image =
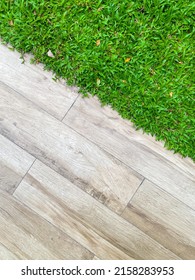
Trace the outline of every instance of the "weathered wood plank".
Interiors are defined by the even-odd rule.
[[[0,103],[0,133],[5,136],[48,165],[93,196],[106,205],[115,211],[121,213],[139,186],[143,178],[131,169],[107,153],[103,151],[94,144],[84,138],[61,122],[50,116],[35,106],[30,102],[6,86],[0,85],[0,92],[1,96]]]
[[[195,195],[195,164],[189,159],[183,159],[178,155],[174,155],[171,151],[167,151],[160,142],[158,142],[152,137],[135,130],[130,122],[119,117],[117,113],[106,106],[102,108],[99,103],[95,98],[85,99],[79,97],[65,118],[64,122],[89,139],[141,174],[178,198],[195,209],[194,199]]]
[[[136,193],[131,202],[125,210],[122,216],[146,233],[165,247],[169,249],[183,259],[195,259],[195,211],[184,204],[150,182],[146,180],[144,182]]]
[[[35,159],[35,158],[7,139],[4,136],[0,135],[0,189],[8,192],[9,193],[13,193],[15,189],[18,185],[32,164]]]
[[[18,258],[23,259],[91,259],[95,256],[79,244],[46,221],[31,211],[26,207],[17,201],[11,196],[0,191],[0,243],[4,245],[10,252],[17,252]]]
[[[57,118],[61,120],[65,114],[69,109],[75,100],[77,96],[76,92],[70,90],[70,87],[63,85],[52,80],[52,74],[48,72],[40,71],[39,68],[34,65],[32,66],[28,61],[23,65],[19,53],[15,51],[10,51],[7,47],[0,44],[0,80],[14,89],[27,98],[32,101],[52,115]]]
[[[70,235],[76,240],[95,254],[98,258],[102,259],[109,258],[121,258],[121,250],[125,254],[134,259],[177,259],[177,256],[160,245],[141,231],[110,210],[80,189],[69,182],[63,177],[40,162],[36,161],[25,178],[15,192],[14,196],[27,205],[37,213],[62,230],[66,233]],[[115,256],[113,247],[116,248]]]

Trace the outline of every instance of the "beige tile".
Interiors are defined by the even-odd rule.
[[[48,72],[40,71],[39,67],[30,64],[28,60],[23,65],[19,53],[15,51],[11,51],[7,47],[0,44],[0,80],[14,89],[27,98],[35,103],[40,107],[58,119],[62,119],[65,114],[69,109],[75,100],[77,96],[75,92],[68,87],[52,80],[52,74]]]
[[[124,212],[122,216],[146,233],[161,244],[176,254],[183,259],[195,259],[195,211],[190,208],[186,205],[158,187],[150,182],[146,180],[141,186]]]
[[[35,158],[13,143],[8,140],[4,136],[0,135],[0,189],[6,191],[10,193],[14,193],[13,192],[34,161],[36,159]]]
[[[129,256],[129,259],[177,259],[177,256],[160,245],[141,231],[132,225],[84,192],[69,182],[64,178],[37,160],[25,178],[15,192],[14,196],[27,205],[34,211],[65,232],[91,251],[100,259],[121,259],[122,252]],[[113,250],[115,246],[116,251]]]
[[[143,177],[139,175],[130,168],[123,164],[107,153],[102,150],[92,143],[59,121],[40,110],[30,102],[9,88],[0,84],[0,91],[1,96],[0,103],[0,133],[2,134],[45,163],[91,195],[118,213],[122,212],[142,181]]]
[[[34,213],[10,196],[0,191],[0,244],[7,248],[8,251],[15,252],[19,259],[91,259],[95,256],[71,238],[57,229],[52,225]]]
[[[195,164],[189,159],[184,159],[170,151],[166,150],[160,142],[158,142],[152,137],[135,130],[130,122],[119,117],[117,113],[106,106],[102,108],[99,103],[95,98],[86,98],[84,99],[79,97],[74,105],[68,113],[64,121],[64,122],[89,139],[141,174],[148,179],[158,185],[190,206],[195,209],[194,199],[195,195]]]

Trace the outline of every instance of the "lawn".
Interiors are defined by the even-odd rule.
[[[194,53],[194,44],[195,40],[194,31],[195,2],[189,0],[141,0],[133,1],[125,0],[121,1],[111,0],[103,1],[81,0],[0,0],[0,37],[21,52],[31,52],[35,58],[35,62],[43,62],[47,68],[55,72],[56,78],[62,77],[71,85],[79,86],[84,95],[90,94],[97,95],[103,104],[110,104],[112,108],[118,111],[122,117],[131,120],[137,129],[142,128],[145,132],[155,135],[156,139],[164,141],[167,148],[174,150],[184,156],[188,156],[195,160],[195,128]]]

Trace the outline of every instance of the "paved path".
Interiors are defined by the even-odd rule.
[[[82,98],[75,88],[69,88],[62,82],[52,81],[52,74],[43,70],[41,65],[31,65],[27,55],[25,64],[21,64],[20,54],[0,45],[0,259],[195,259],[195,164],[189,159],[183,159],[164,148],[162,143],[155,141],[152,137],[135,130],[130,122],[122,119],[110,107],[101,107],[96,98]]]

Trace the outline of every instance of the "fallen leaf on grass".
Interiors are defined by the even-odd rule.
[[[12,19],[10,22],[9,20],[9,25],[11,26],[15,25],[14,24]]]
[[[125,61],[125,63],[127,63],[132,59],[130,58],[126,58]]]
[[[100,44],[100,40],[97,40],[96,43],[97,46],[101,45]]]
[[[98,12],[102,10],[104,7],[99,7],[98,10]]]
[[[100,84],[100,79],[98,79],[96,81],[98,87]]]
[[[171,98],[173,96],[173,92],[170,92],[169,96],[170,95]]]
[[[55,57],[51,51],[50,49],[47,53],[48,56],[52,58],[54,58]]]

